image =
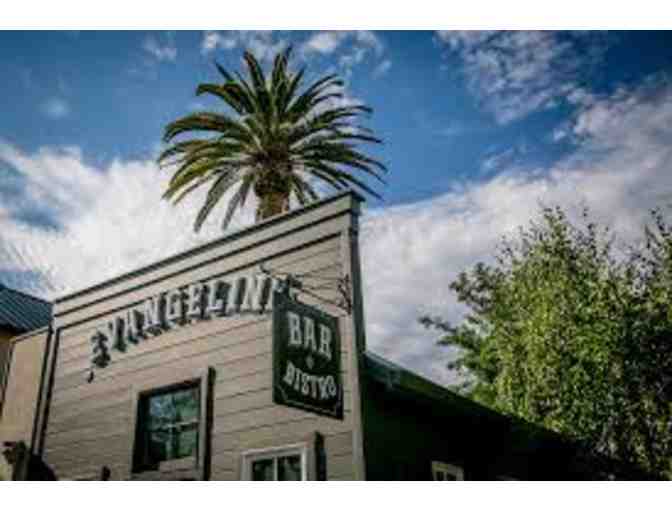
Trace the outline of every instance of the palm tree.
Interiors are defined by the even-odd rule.
[[[195,220],[194,228],[197,232],[217,203],[236,184],[240,185],[229,201],[221,228],[227,228],[237,208],[243,208],[251,190],[258,198],[257,221],[288,211],[292,193],[302,206],[320,198],[314,184],[320,181],[337,190],[353,187],[380,198],[364,181],[352,174],[352,170],[361,171],[383,182],[381,174],[387,171],[384,164],[357,151],[359,142],[383,143],[371,131],[352,122],[358,115],[372,111],[365,105],[341,104],[343,81],[333,74],[318,79],[299,94],[305,69],[293,73],[288,70],[291,47],[275,56],[271,75],[267,77],[255,57],[249,52],[243,53],[249,76],[245,78],[238,72],[233,75],[216,63],[224,82],[200,84],[195,95],[209,94],[222,100],[233,111],[228,113],[202,112],[193,113],[172,122],[166,126],[163,139],[173,143],[159,155],[158,164],[176,168],[163,197],[176,203],[196,188],[210,183],[207,197]],[[174,141],[179,135],[196,131],[207,133],[208,137]]]

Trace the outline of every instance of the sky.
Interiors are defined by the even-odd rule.
[[[220,31],[143,32],[87,31],[0,31],[0,283],[49,299],[74,291],[221,236],[218,214],[214,212],[199,234],[192,233],[193,214],[205,195],[199,191],[176,208],[160,199],[169,175],[155,166],[164,124],[190,112],[221,108],[216,100],[194,96],[197,84],[218,80],[214,62],[239,70],[244,49],[252,51],[266,66],[286,46],[293,46],[293,68],[306,65],[309,80],[331,71],[345,78],[345,101],[366,103],[375,110],[365,121],[385,142],[369,151],[389,166],[386,186],[372,183],[384,200],[368,199],[361,221],[361,245],[368,349],[438,382],[450,383],[456,379],[444,366],[454,353],[436,345],[436,335],[417,324],[417,317],[428,312],[458,323],[464,313],[448,286],[458,273],[480,261],[491,262],[498,242],[535,218],[541,204],[564,206],[570,213],[586,206],[625,241],[635,242],[652,206],[666,208],[672,199],[672,34],[663,32],[413,31],[396,32]],[[254,203],[233,222],[233,229],[252,224]]]

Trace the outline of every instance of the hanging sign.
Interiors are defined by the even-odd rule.
[[[283,293],[276,291],[273,295],[273,396],[274,402],[343,420],[343,392],[341,372],[340,336],[338,319],[318,309],[299,302]]]

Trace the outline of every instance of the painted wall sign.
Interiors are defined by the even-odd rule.
[[[338,319],[316,308],[300,303],[280,292],[273,294],[273,398],[276,403],[290,406],[343,420],[343,392],[341,372],[340,336]]]
[[[190,323],[245,313],[266,313],[271,311],[273,302],[270,297],[284,286],[283,281],[261,274],[229,280],[217,278],[202,282],[195,282],[183,287],[169,290],[148,298],[139,305],[129,308],[98,327],[91,338],[93,352],[92,367],[103,368],[112,361],[112,350],[123,354],[130,348],[165,331],[178,328]]]

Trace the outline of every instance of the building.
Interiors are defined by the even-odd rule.
[[[577,461],[576,448],[555,435],[495,413],[366,351],[358,242],[358,226],[361,198],[349,191],[227,235],[215,241],[55,300],[51,325],[15,339],[0,426],[0,439],[24,446],[14,451],[15,478],[111,480],[347,480],[572,479],[598,476]]]
[[[5,286],[0,283],[0,382],[2,381],[10,350],[10,342],[13,337],[48,325],[51,319],[51,306],[48,302]]]
[[[12,351],[12,342],[14,338],[29,331],[42,328],[48,325],[51,319],[51,306],[48,302],[0,284],[0,410],[3,405],[3,390]],[[0,480],[9,478],[10,469],[2,457],[0,457]]]

